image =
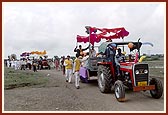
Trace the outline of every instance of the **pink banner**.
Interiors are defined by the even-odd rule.
[[[126,28],[121,27],[123,28],[115,28],[111,29],[103,28],[102,29],[93,27],[88,27],[87,25],[86,30],[87,28],[87,33],[90,33],[90,41],[89,40],[89,36],[83,36],[77,35],[77,42],[85,42],[83,43],[89,42],[93,45],[94,45],[94,42],[98,42],[97,43],[101,41],[101,39],[107,39],[105,40],[114,39],[118,39],[122,38],[123,39],[124,37],[129,35],[129,32],[124,29]],[[101,33],[97,34],[96,33],[98,29]],[[112,35],[108,35],[106,34],[111,34],[109,33],[115,33]]]

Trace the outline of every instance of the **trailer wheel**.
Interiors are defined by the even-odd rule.
[[[125,89],[123,84],[122,81],[118,80],[117,80],[114,85],[115,96],[118,101],[121,102],[125,101]]]
[[[99,88],[102,93],[109,93],[111,91],[112,83],[112,78],[109,67],[103,66],[104,65],[99,65],[98,68],[98,84]]]
[[[160,80],[155,78],[152,78],[150,81],[150,85],[155,85],[155,89],[154,90],[150,90],[150,93],[153,98],[158,99],[162,96],[163,92],[163,88],[162,84]]]

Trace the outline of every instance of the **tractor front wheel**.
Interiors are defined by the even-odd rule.
[[[155,89],[154,90],[150,90],[150,93],[153,98],[158,99],[162,96],[163,91],[163,87],[161,81],[159,79],[153,78],[150,80],[150,85],[155,85]]]
[[[117,80],[114,85],[115,96],[118,101],[121,102],[125,101],[125,89],[123,84],[122,81],[118,80]]]

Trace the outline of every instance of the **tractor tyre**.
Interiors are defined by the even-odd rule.
[[[115,96],[117,100],[117,101],[121,102],[125,101],[125,88],[122,81],[118,80],[114,83],[114,86]]]
[[[111,72],[109,67],[101,65],[99,65],[98,68],[98,84],[99,88],[102,93],[107,93],[111,92],[112,82],[112,77]]]
[[[158,99],[162,96],[163,92],[163,88],[162,84],[160,80],[155,78],[153,78],[151,79],[149,84],[151,85],[155,85],[155,89],[154,90],[150,90],[150,93],[153,98]]]

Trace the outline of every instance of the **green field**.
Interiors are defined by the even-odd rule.
[[[4,70],[4,89],[12,89],[18,87],[30,86],[39,85],[44,85],[46,82],[47,84],[48,78],[38,72],[34,72],[29,70],[14,70],[13,68],[9,68],[5,67]]]
[[[148,61],[144,61],[144,62],[149,64],[149,75],[151,76],[160,77],[164,77],[164,60],[162,59],[160,60]]]
[[[12,89],[12,88],[29,86],[33,87],[38,85],[45,86],[45,84],[49,81],[48,77],[45,77],[47,76],[39,72],[34,72],[31,70],[15,70],[12,68],[10,68],[4,67],[4,89]],[[148,63],[149,65],[149,74],[150,76],[161,77],[163,78],[164,76],[164,62],[162,58],[161,60],[147,61],[143,61],[144,63]]]

